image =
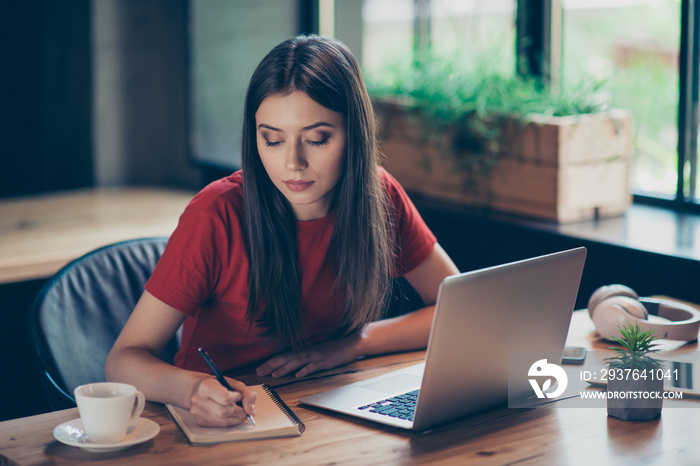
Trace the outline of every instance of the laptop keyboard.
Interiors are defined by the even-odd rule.
[[[368,409],[371,412],[411,421],[413,420],[415,411],[416,403],[420,391],[419,389],[389,398],[373,403],[359,407],[359,411]]]

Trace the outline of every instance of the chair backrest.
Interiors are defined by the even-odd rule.
[[[84,383],[104,381],[104,366],[106,358],[142,293],[145,285],[161,255],[167,242],[167,238],[146,238],[117,243],[93,251],[71,262],[53,276],[40,290],[29,314],[29,332],[52,408],[57,409],[74,406],[73,388]],[[170,362],[177,348],[176,337],[162,357]]]

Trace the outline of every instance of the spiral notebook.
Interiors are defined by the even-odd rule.
[[[193,415],[186,409],[170,404],[165,405],[191,444],[198,445],[260,439],[299,436],[304,431],[305,426],[287,405],[281,399],[272,387],[266,384],[249,387],[259,395],[255,404],[255,427],[246,422],[233,427],[203,427],[198,425]]]

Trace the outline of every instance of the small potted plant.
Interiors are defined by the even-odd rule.
[[[621,336],[612,338],[622,347],[609,347],[617,354],[605,360],[608,364],[607,380],[607,403],[608,415],[623,420],[648,420],[656,418],[661,414],[663,400],[662,396],[664,387],[662,363],[651,355],[657,352],[654,331],[644,331],[635,323],[630,323],[619,329]]]

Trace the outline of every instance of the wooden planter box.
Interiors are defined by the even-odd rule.
[[[565,117],[529,116],[525,121],[509,120],[501,129],[501,157],[489,175],[476,176],[456,169],[450,154],[441,154],[435,144],[426,144],[420,130],[415,127],[419,119],[408,117],[403,106],[394,103],[376,102],[380,124],[381,149],[386,157],[386,167],[408,191],[458,203],[560,222],[567,222],[619,215],[630,205],[631,197],[629,190],[629,167],[632,151],[632,117],[628,111],[618,110],[602,113]]]

